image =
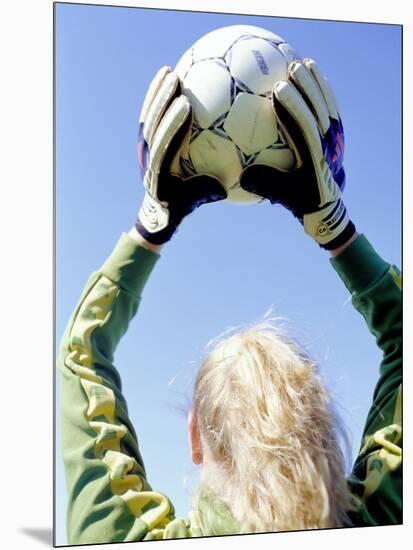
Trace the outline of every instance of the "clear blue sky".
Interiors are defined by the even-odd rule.
[[[142,9],[56,4],[56,336],[57,344],[89,274],[103,263],[122,233],[133,225],[143,194],[136,159],[137,124],[141,103],[153,75],[164,63],[174,66],[183,52],[201,35],[224,25],[249,24],[265,27],[286,39],[302,56],[316,59],[336,91],[346,133],[345,163],[347,178],[345,201],[351,218],[386,260],[401,265],[401,28],[396,26]],[[224,203],[202,207],[189,217],[163,253],[146,287],[139,312],[120,344],[114,361],[121,374],[124,391],[153,489],[166,493],[175,504],[177,515],[188,515],[190,489],[197,479],[197,469],[191,466],[186,433],[186,418],[176,410],[190,397],[191,379],[207,342],[228,327],[258,321],[272,305],[274,314],[288,318],[293,332],[321,363],[321,370],[338,401],[353,440],[353,454],[357,452],[361,433],[377,377],[381,354],[358,313],[353,310],[348,293],[330,265],[327,254],[316,246],[287,211],[270,205],[244,206]],[[65,519],[65,488],[59,438],[59,399],[57,395],[57,486],[57,544],[66,544]]]

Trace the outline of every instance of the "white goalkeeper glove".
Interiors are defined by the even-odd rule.
[[[240,184],[245,189],[270,200],[270,202],[282,204],[294,214],[304,226],[305,231],[325,249],[334,249],[345,243],[355,233],[355,227],[349,218],[341,196],[345,183],[345,173],[342,165],[344,148],[344,131],[333,92],[314,60],[306,59],[302,61],[293,61],[289,66],[287,80],[278,82],[274,85],[272,97],[274,111],[288,141],[296,156],[297,162],[295,169],[289,172],[283,172],[272,167],[256,164],[245,169]]]
[[[192,110],[188,99],[181,92],[180,80],[170,67],[165,66],[160,69],[151,83],[145,98],[140,117],[138,151],[139,164],[146,192],[135,226],[138,232],[148,241],[154,244],[162,244],[170,239],[184,217],[202,204],[225,199],[227,195],[217,178],[207,175],[197,175],[184,179],[173,166],[179,166],[176,161],[180,154],[181,148],[187,146],[192,120]]]

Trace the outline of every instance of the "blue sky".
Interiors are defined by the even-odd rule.
[[[203,34],[224,25],[249,24],[265,27],[286,39],[303,56],[316,59],[337,93],[346,135],[345,163],[347,182],[344,198],[351,218],[385,259],[400,266],[401,244],[401,48],[401,30],[398,26],[126,8],[56,4],[56,334],[57,344],[89,274],[102,264],[121,234],[133,225],[143,194],[136,158],[137,124],[141,103],[154,73],[164,64],[174,66],[183,52]],[[188,515],[190,488],[197,479],[197,470],[190,463],[186,432],[186,419],[178,410],[190,395],[190,382],[206,343],[226,328],[260,320],[271,305],[275,314],[289,319],[291,330],[320,362],[320,368],[339,403],[356,451],[375,384],[381,355],[358,313],[353,310],[347,291],[328,262],[328,255],[303,234],[302,228],[287,211],[270,205],[244,206],[222,203],[200,208],[186,220],[172,241],[166,247],[147,285],[139,312],[119,346],[115,363],[120,372],[131,418],[136,428],[150,483],[173,500],[178,515]],[[65,544],[65,486],[57,432],[57,543]]]

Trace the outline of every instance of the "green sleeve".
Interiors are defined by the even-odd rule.
[[[352,303],[364,318],[379,347],[383,353],[379,374],[363,433],[362,443],[351,474],[348,480],[349,487],[358,510],[350,515],[353,525],[376,525],[397,524],[402,522],[402,437],[401,414],[402,364],[402,311],[401,276],[398,268],[386,262],[378,255],[364,235],[360,235],[353,243],[331,262],[352,295]],[[360,368],[365,368],[361,357]]]
[[[173,506],[166,496],[152,490],[147,480],[143,461],[138,446],[137,437],[129,416],[126,402],[122,392],[120,376],[113,363],[115,349],[137,310],[142,290],[159,256],[140,246],[128,234],[123,234],[108,260],[89,279],[63,336],[57,365],[60,371],[62,453],[65,471],[68,498],[67,531],[69,544],[87,544],[168,538],[182,532],[188,537],[187,525],[175,519]]]

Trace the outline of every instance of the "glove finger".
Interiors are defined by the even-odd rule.
[[[145,121],[148,112],[153,100],[157,93],[161,84],[166,76],[172,69],[168,66],[163,66],[161,69],[160,68],[151,82],[147,91],[141,110],[139,121],[141,124]]]
[[[144,129],[145,122],[148,118],[148,113],[152,105],[154,100],[158,93],[161,85],[167,75],[172,69],[168,66],[163,66],[158,71],[150,84],[147,92],[145,96],[139,119],[138,142],[137,146],[138,160],[140,170],[143,181],[147,169],[147,165],[149,157],[149,150],[148,141],[149,137],[148,126]]]
[[[167,67],[160,70],[154,82],[154,93],[150,89],[147,95],[149,98],[145,106],[146,98],[144,103],[143,134],[145,140],[149,147],[152,147],[154,136],[160,122],[166,110],[176,96],[180,94],[180,84],[178,76]]]
[[[301,155],[304,153],[302,139],[304,139],[306,146],[314,160],[318,160],[323,155],[322,151],[319,132],[316,120],[306,103],[294,86],[290,83],[286,81],[278,81],[273,88],[273,103],[274,109],[279,120],[292,138]],[[289,116],[285,117],[282,109],[279,109],[279,104],[285,109]]]
[[[316,120],[301,95],[291,83],[284,81],[280,81],[273,87],[273,104],[275,112],[293,147],[298,150],[302,161],[302,165],[308,173],[312,173],[316,176],[319,198],[319,207],[336,199],[337,187],[324,157],[320,135]]]
[[[320,89],[325,101],[330,117],[335,119],[340,120],[339,110],[336,98],[334,93],[328,81],[324,76],[320,70],[318,64],[314,60],[310,59],[304,59],[304,63],[317,83]]]
[[[159,201],[154,199],[147,191],[144,196],[144,199],[138,214],[138,220],[149,233],[152,233],[160,231],[166,228],[169,222],[169,211],[167,207]]]
[[[309,107],[316,119],[322,134],[325,135],[330,125],[329,114],[325,99],[317,83],[309,70],[304,64],[299,61],[293,61],[289,67],[289,77],[306,101]]]
[[[147,171],[145,175],[145,185],[148,190],[154,197],[158,197],[158,182],[160,173],[168,167],[168,161],[175,152],[177,142],[182,141],[184,134],[188,131],[191,121],[191,107],[188,99],[184,96],[180,96],[175,98],[171,105],[165,113],[158,127],[153,139]]]

